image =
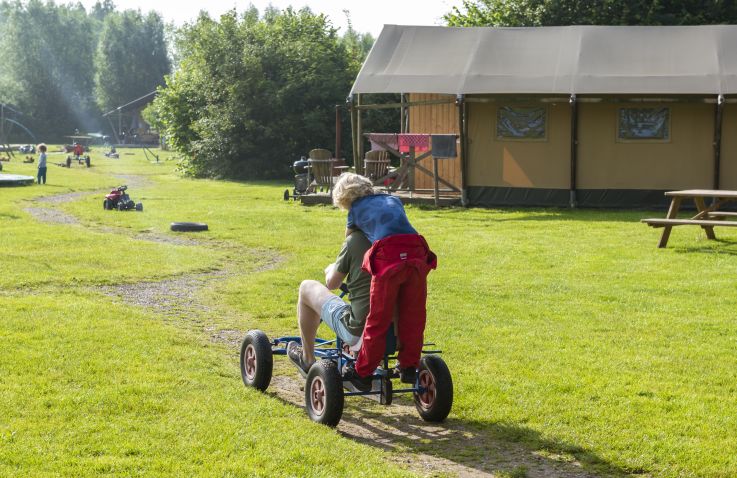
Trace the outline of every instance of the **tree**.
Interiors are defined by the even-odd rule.
[[[91,66],[94,36],[89,33],[94,30],[93,23],[81,5],[56,6],[52,3],[43,3],[38,0],[31,0],[27,3],[3,3],[0,10],[2,14],[3,33],[0,37],[0,61],[3,66],[0,76],[0,88],[3,100],[16,104],[30,119],[25,123],[40,136],[48,140],[59,137],[60,133],[78,128],[90,129],[95,127],[98,116],[92,95],[93,73]]]
[[[240,17],[233,10],[215,21],[203,14],[197,22],[182,29],[177,45],[181,61],[179,70],[167,80],[153,106],[154,112],[173,148],[183,154],[185,171],[198,176],[220,176],[242,178],[277,177],[289,174],[291,162],[314,147],[332,148],[334,121],[334,105],[343,103],[356,71],[343,44],[325,16],[313,14],[309,9],[281,11],[273,8],[267,9],[261,19],[253,7]]]
[[[660,0],[595,0],[584,2],[577,0],[464,0],[461,7],[454,7],[444,18],[450,26],[545,26],[568,25],[686,25],[709,24],[729,24],[737,22],[737,3],[726,0],[705,1],[701,0],[677,0],[664,2]]]
[[[139,11],[128,10],[121,13],[109,13],[105,15],[95,58],[95,88],[97,104],[104,111],[108,111],[151,92],[163,84],[164,78],[170,71],[170,62],[168,57],[164,31],[164,25],[158,14],[152,12],[143,17]]]

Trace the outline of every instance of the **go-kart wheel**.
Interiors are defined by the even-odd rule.
[[[240,365],[243,382],[247,386],[255,388],[261,391],[265,391],[269,384],[272,376],[273,366],[273,360],[271,344],[265,333],[259,330],[250,330],[242,342],[240,354]]]
[[[283,199],[286,201],[288,201],[290,198],[289,190],[287,189],[286,188],[283,195]]]
[[[308,373],[305,388],[305,404],[310,419],[318,423],[333,427],[337,426],[342,416],[344,405],[344,398],[341,377],[336,363],[330,360],[321,360],[314,363]]]
[[[438,355],[428,355],[423,357],[420,362],[418,379],[420,387],[424,389],[423,393],[414,392],[414,400],[417,411],[423,420],[431,422],[441,422],[447,417],[451,410],[453,399],[453,386],[451,374],[445,362]]]
[[[143,207],[142,203],[137,203],[135,206],[135,210],[139,212],[141,212],[143,211]]]
[[[109,200],[105,199],[103,202],[103,209],[106,210],[107,210],[111,209],[109,205]]]
[[[124,211],[125,209],[125,205],[123,201],[119,201],[117,205],[117,210],[120,211]]]

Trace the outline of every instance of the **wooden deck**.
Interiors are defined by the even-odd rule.
[[[411,193],[404,191],[397,191],[391,195],[399,197],[405,205],[426,205],[433,206],[435,203],[435,199],[432,193]],[[303,205],[332,204],[332,197],[327,193],[323,192],[321,193],[316,193],[303,195],[298,197]],[[439,197],[439,207],[452,207],[461,205],[461,201],[460,194],[451,195],[447,194]]]

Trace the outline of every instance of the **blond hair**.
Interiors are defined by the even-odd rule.
[[[337,207],[343,210],[349,210],[353,202],[358,199],[375,193],[372,181],[367,177],[352,173],[343,173],[340,176],[333,189],[333,204]]]

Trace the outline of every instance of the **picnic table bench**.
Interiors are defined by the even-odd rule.
[[[665,193],[666,197],[671,197],[671,203],[666,218],[651,218],[641,219],[641,222],[645,223],[654,228],[664,228],[658,245],[659,249],[666,247],[672,227],[683,225],[693,225],[701,227],[705,232],[707,238],[712,240],[716,239],[713,228],[725,226],[737,226],[737,220],[729,220],[729,218],[737,218],[737,212],[719,210],[725,205],[737,200],[737,191],[719,190],[691,189],[693,190],[670,191]],[[690,199],[694,201],[698,213],[690,218],[677,218],[682,201]],[[706,207],[706,198],[712,199],[712,203]]]

